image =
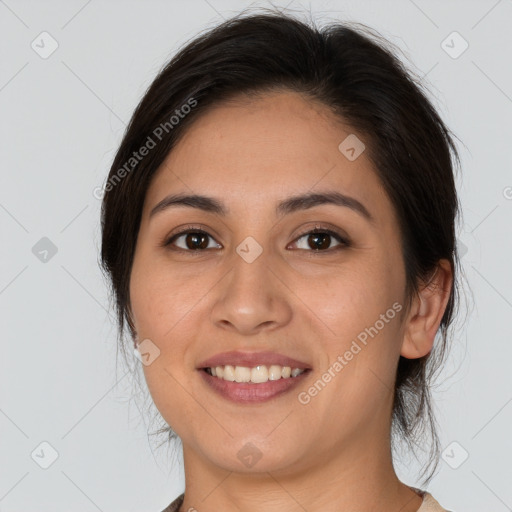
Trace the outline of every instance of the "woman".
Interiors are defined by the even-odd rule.
[[[366,29],[335,24],[320,30],[282,13],[238,15],[192,41],[171,60],[152,83],[134,113],[111,168],[102,205],[102,262],[114,291],[121,337],[126,325],[140,358],[151,397],[168,426],[169,439],[178,435],[183,445],[186,490],[165,511],[270,510],[417,512],[444,510],[428,492],[403,484],[395,473],[391,449],[403,438],[412,447],[426,428],[432,431],[432,456],[423,473],[436,464],[439,448],[430,404],[429,381],[443,357],[456,300],[457,255],[454,228],[458,207],[452,161],[458,157],[451,135],[420,87],[380,38]]]

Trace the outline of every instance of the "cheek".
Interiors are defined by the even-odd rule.
[[[373,325],[391,308],[395,302],[401,303],[403,299],[402,279],[392,267],[384,262],[361,258],[357,263],[352,262],[345,267],[333,268],[327,279],[302,279],[294,281],[294,292],[298,297],[302,297],[310,311],[312,317],[328,338],[342,344],[355,337],[366,328]],[[389,313],[394,316],[395,310]],[[391,325],[391,321],[385,325]]]
[[[179,322],[193,309],[198,300],[198,295],[201,289],[204,296],[206,286],[205,281],[193,276],[188,277],[182,272],[178,272],[168,265],[162,264],[155,256],[151,260],[142,256],[135,259],[130,280],[130,296],[134,321],[139,338],[145,337],[157,340],[163,340],[172,335],[172,331],[180,328]]]
[[[345,428],[358,428],[366,422],[370,423],[373,415],[381,414],[386,415],[390,404],[401,342],[400,312],[403,307],[398,293],[385,283],[378,281],[376,276],[366,272],[331,281],[328,287],[309,295],[308,304],[321,321],[316,321],[316,333],[321,332],[319,342],[327,356],[328,363],[320,369],[318,377],[327,385],[313,383],[314,389],[303,389],[312,398],[311,406],[315,413],[303,418],[307,423],[314,417],[316,421],[345,425],[349,416],[353,422]]]
[[[157,355],[150,364],[142,366],[147,386],[156,407],[165,420],[180,437],[186,436],[186,428],[189,422],[183,418],[197,417],[200,412],[194,401],[189,398],[192,391],[189,384],[191,360],[190,356],[193,325],[197,325],[197,290],[201,280],[197,279],[185,283],[183,275],[177,275],[159,264],[153,259],[152,263],[145,265],[141,259],[134,262],[130,284],[130,294],[135,328],[140,341],[148,339],[157,347],[156,351]]]
[[[362,403],[377,405],[393,386],[401,342],[400,312],[403,308],[403,278],[398,267],[385,260],[364,260],[360,258],[358,263],[332,273],[331,279],[312,286],[313,282],[300,284],[304,287],[296,292],[298,296],[307,297],[307,305],[314,319],[314,331],[318,337],[318,343],[326,354],[332,371],[336,376],[330,389],[324,396],[324,407],[328,407],[330,401],[338,403],[341,410],[361,407]],[[331,367],[337,361],[336,369]]]

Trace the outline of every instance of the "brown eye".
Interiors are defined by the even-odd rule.
[[[319,233],[309,235],[308,240],[309,246],[313,249],[325,249],[329,248],[331,239],[331,235]]]
[[[203,231],[197,230],[193,231],[187,231],[176,234],[171,237],[165,244],[166,246],[175,245],[180,249],[187,251],[196,251],[205,250],[209,248],[209,239],[213,240],[209,234]],[[179,239],[183,239],[180,244],[176,243]]]
[[[315,228],[315,229],[305,233],[298,238],[295,243],[299,245],[298,241],[305,238],[305,243],[301,243],[302,247],[297,247],[303,251],[304,249],[308,250],[310,249],[314,252],[327,252],[328,249],[340,249],[349,245],[348,241],[343,238],[342,236],[337,233],[327,229]],[[333,247],[331,247],[333,237],[339,244]]]

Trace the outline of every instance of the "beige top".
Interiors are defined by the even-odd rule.
[[[414,491],[423,496],[423,501],[420,507],[417,512],[449,512],[440,506],[438,502],[434,499],[432,495],[425,491],[413,488]],[[161,512],[177,512],[182,504],[184,499],[184,493],[179,496],[166,508]]]
[[[445,509],[440,506],[440,505],[429,492],[422,492],[423,496],[423,501],[420,507],[417,512],[450,512]]]

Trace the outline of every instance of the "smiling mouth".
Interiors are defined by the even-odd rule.
[[[245,366],[226,365],[222,366],[197,368],[207,387],[216,394],[233,403],[241,405],[260,404],[287,395],[304,381],[312,370],[308,368],[293,368],[289,366],[272,365],[268,366],[260,365],[251,367]]]
[[[293,379],[310,370],[303,368],[293,368],[289,366],[271,365],[257,365],[253,367],[228,365],[220,366],[203,368],[202,370],[211,376],[221,380],[238,383],[246,383],[261,384],[271,381],[275,381],[283,379]]]

